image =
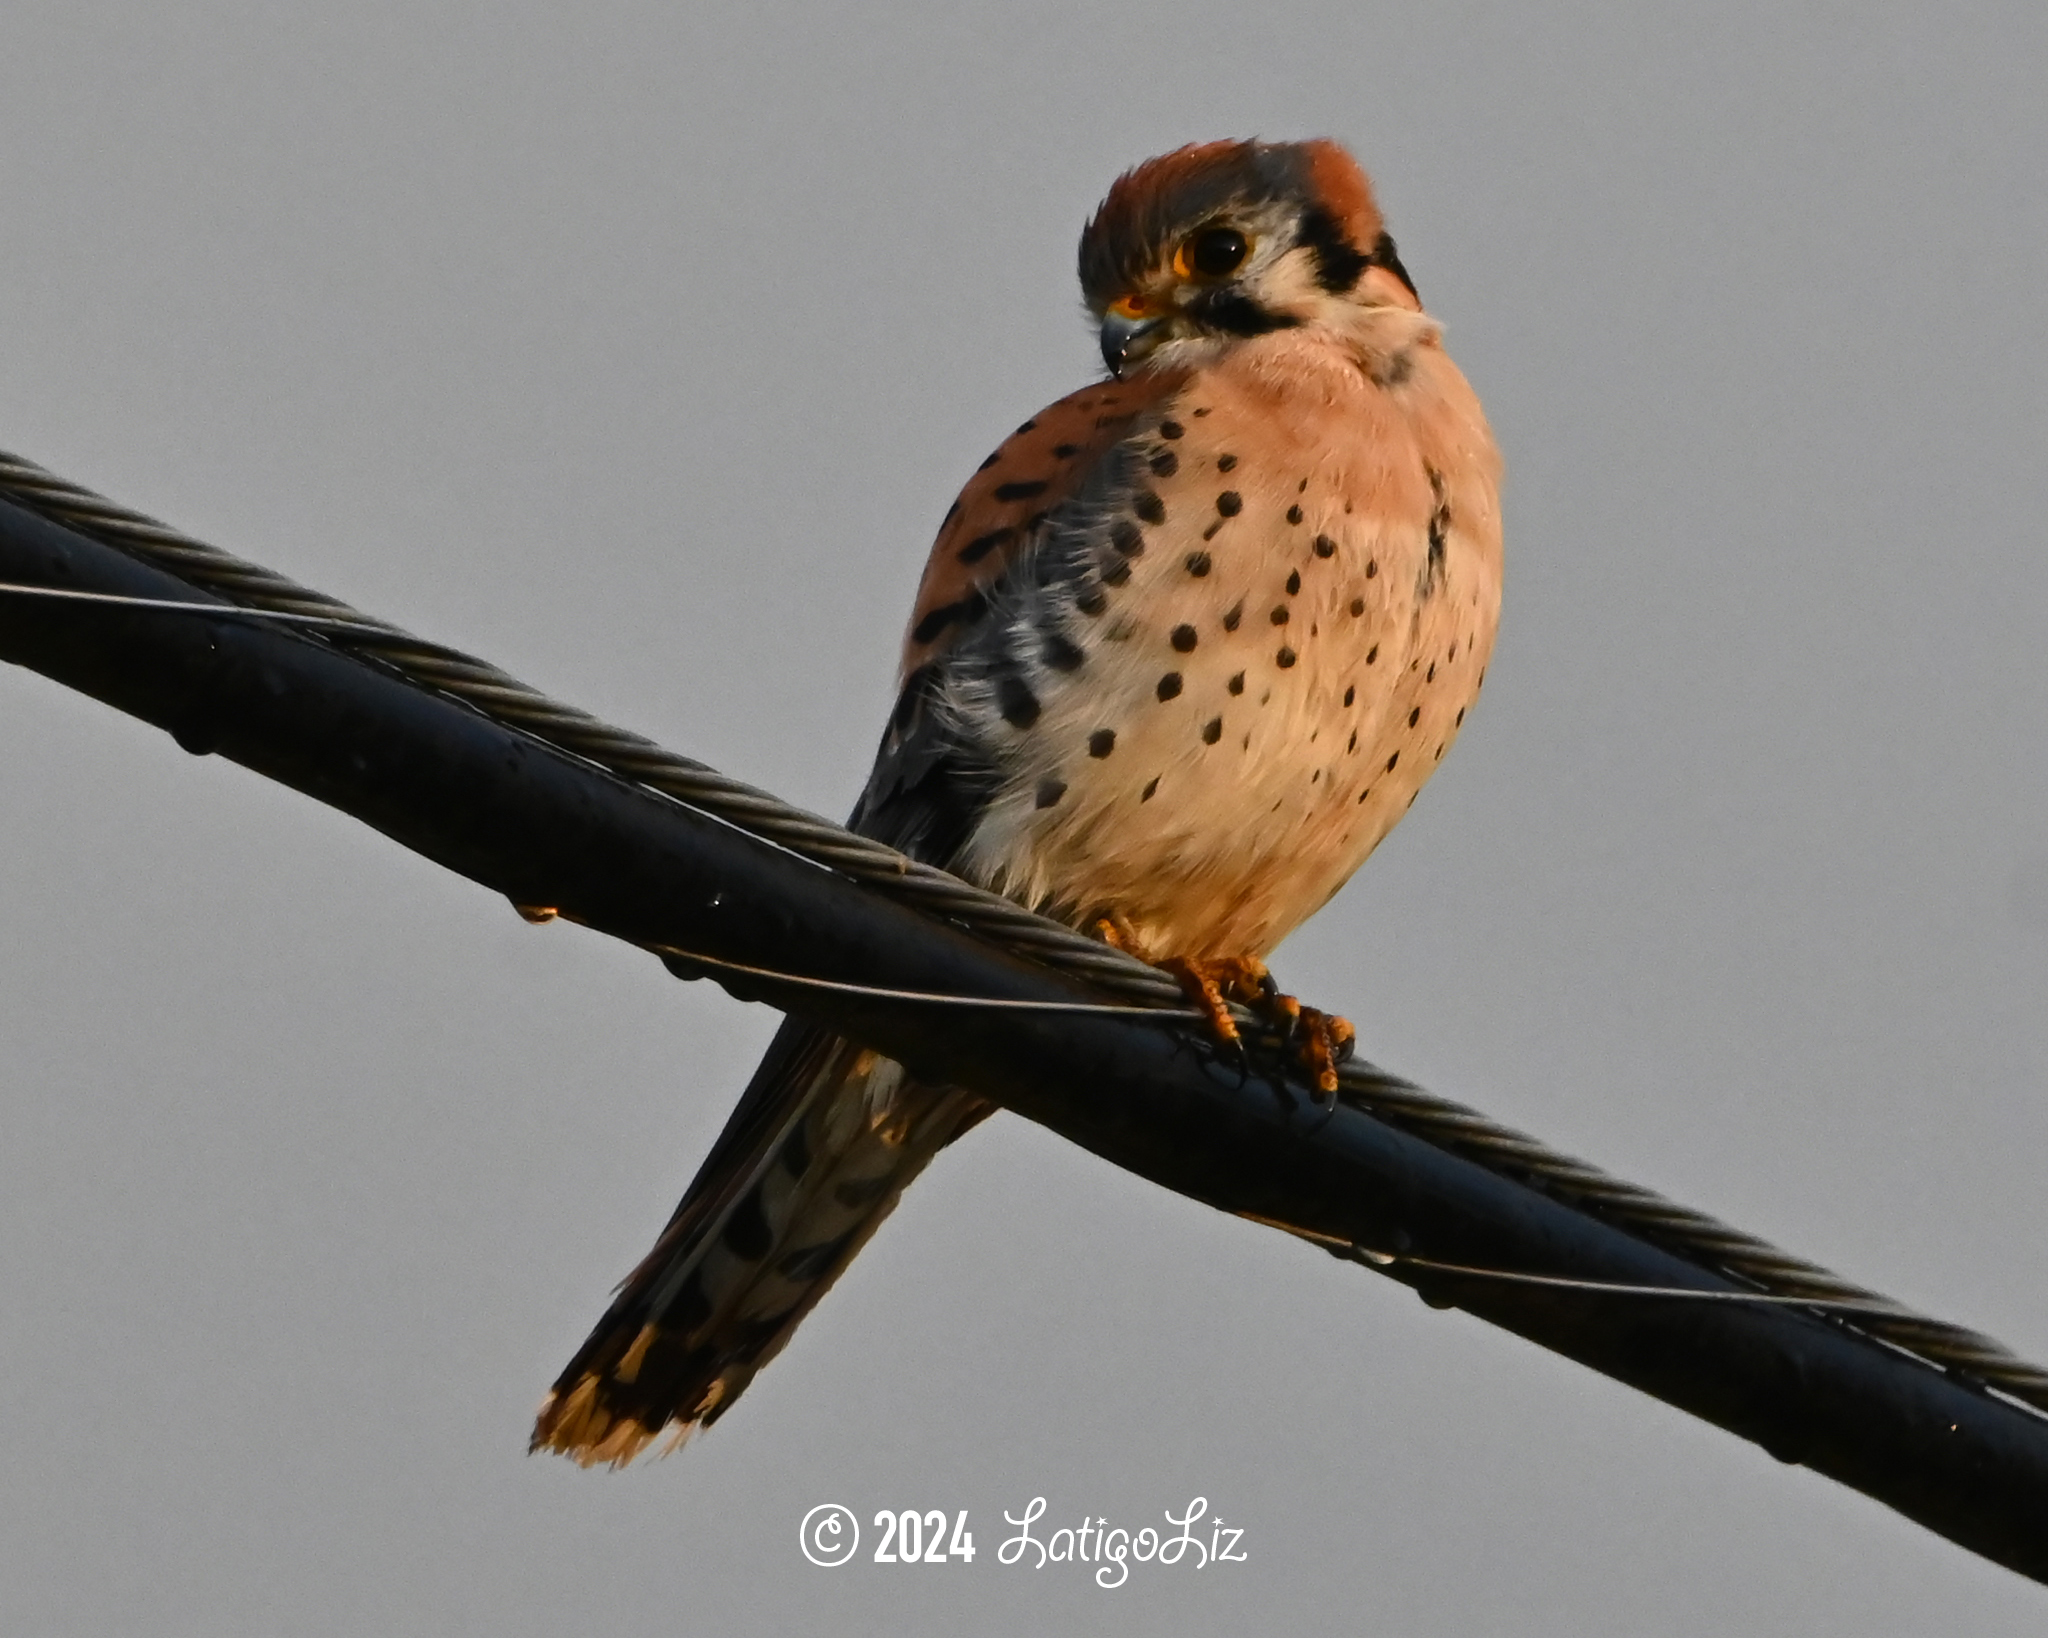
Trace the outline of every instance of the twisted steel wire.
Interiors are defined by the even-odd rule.
[[[0,452],[0,497],[141,560],[234,606],[320,619],[299,634],[342,648],[532,738],[877,891],[967,927],[1000,946],[1138,1004],[1181,1010],[1186,1000],[1177,981],[1129,955],[1036,913],[556,700],[478,658],[418,637],[104,498],[21,457]],[[2047,1412],[2048,1373],[1974,1330],[1926,1316],[1727,1224],[1601,1170],[1370,1064],[1355,1062],[1342,1067],[1340,1097],[1403,1131],[1594,1214],[1695,1263],[1769,1294],[1865,1306],[1829,1319]]]

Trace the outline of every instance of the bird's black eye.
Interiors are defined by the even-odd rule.
[[[1237,229],[1226,226],[1211,226],[1199,230],[1182,243],[1175,257],[1176,271],[1184,277],[1222,278],[1237,270],[1245,261],[1251,250],[1250,241]]]

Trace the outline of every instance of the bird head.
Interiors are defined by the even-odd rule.
[[[1146,363],[1195,362],[1192,354],[1276,330],[1323,325],[1345,327],[1367,309],[1393,307],[1416,311],[1420,304],[1382,223],[1367,177],[1347,151],[1331,140],[1296,142],[1221,141],[1187,146],[1134,167],[1117,180],[1081,236],[1078,268],[1089,311],[1099,326],[1103,357],[1112,374],[1123,376]]]

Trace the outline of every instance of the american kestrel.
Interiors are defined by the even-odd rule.
[[[1406,811],[1457,733],[1479,690],[1495,633],[1500,591],[1499,457],[1479,403],[1423,310],[1359,167],[1342,147],[1323,141],[1202,143],[1147,161],[1117,180],[1081,237],[1078,271],[1109,375],[1026,419],[971,479],[942,522],[907,628],[899,695],[851,828],[1172,967],[1213,1003],[1217,984],[1256,982],[1270,949],[1335,893]],[[723,1413],[845,1267],[933,1154],[991,1110],[973,1091],[913,1083],[896,1063],[793,1017],[786,1021],[667,1228],[544,1402],[533,1443],[587,1463],[628,1460],[664,1431],[677,1440]],[[1310,1043],[1323,1076],[1346,1027],[1319,1019]]]

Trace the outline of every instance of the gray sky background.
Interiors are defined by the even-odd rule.
[[[999,436],[1094,368],[1070,264],[1082,220],[1124,165],[1193,137],[1332,134],[1352,143],[1508,454],[1509,603],[1485,702],[1408,823],[1280,961],[1290,985],[1359,1021],[1369,1055],[1616,1170],[2048,1358],[2048,731],[2046,13],[2039,7],[1165,5],[122,5],[12,0],[0,67],[0,443],[824,812],[843,812],[866,771],[915,574],[951,494]],[[522,1454],[537,1398],[672,1206],[775,1021],[573,928],[528,929],[500,902],[325,810],[24,673],[0,673],[0,1626],[13,1633],[1134,1632],[2017,1634],[2043,1630],[2044,1593],[1749,1445],[1277,1235],[1219,1217],[1003,1117],[945,1157],[731,1417],[676,1459],[612,1476]],[[1246,1535],[1246,1564],[1137,1574],[1122,1590],[994,1563],[1002,1516],[1042,1493],[1060,1519],[1144,1523],[1200,1494]],[[811,1569],[796,1552],[800,1515],[822,1502],[972,1511],[973,1565]]]

